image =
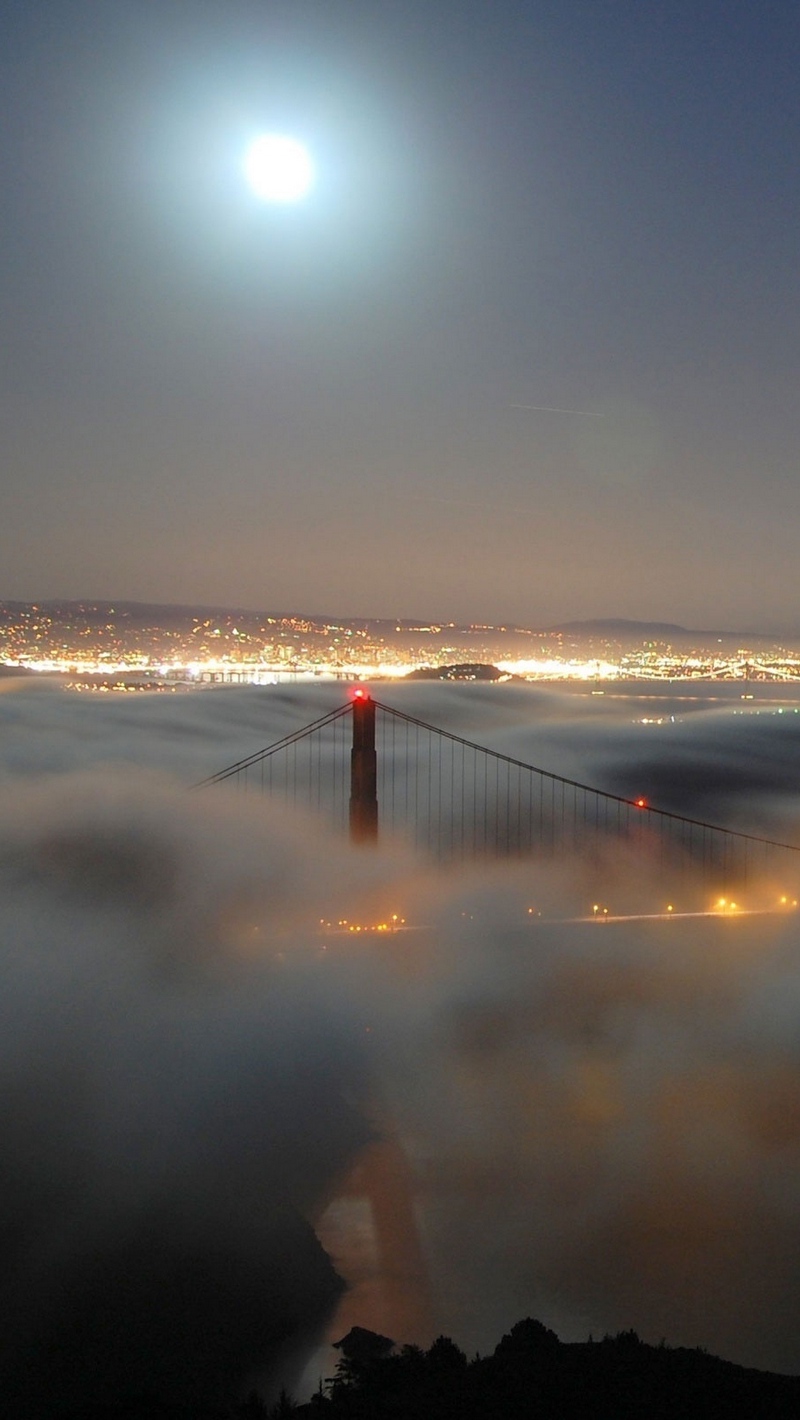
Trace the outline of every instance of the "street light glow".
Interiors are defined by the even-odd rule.
[[[246,153],[243,166],[247,181],[256,195],[267,202],[290,203],[302,199],[311,188],[315,175],[313,162],[306,148],[299,141],[287,136],[272,133],[262,135],[253,142]]]

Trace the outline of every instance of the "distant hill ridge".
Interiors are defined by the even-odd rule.
[[[241,607],[142,602],[136,601],[86,599],[58,599],[40,600],[33,602],[7,599],[0,601],[0,613],[5,615],[36,611],[57,618],[74,617],[89,618],[129,618],[135,621],[160,623],[191,619],[299,621],[315,625],[397,628],[406,631],[434,628],[477,634],[484,631],[529,632],[529,628],[509,623],[498,625],[446,622],[435,618],[348,616],[285,610],[256,610]]]
[[[567,621],[544,627],[509,622],[489,623],[454,623],[435,618],[405,617],[340,616],[315,612],[263,610],[216,605],[146,602],[126,600],[81,598],[77,599],[46,599],[32,602],[12,599],[0,600],[0,615],[7,616],[35,610],[58,619],[73,617],[91,620],[96,617],[124,618],[135,622],[168,625],[176,621],[193,619],[299,621],[315,625],[385,629],[410,633],[419,630],[428,633],[432,627],[474,637],[484,633],[548,636],[607,637],[639,638],[644,640],[689,638],[708,640],[749,640],[774,641],[782,639],[775,633],[752,631],[691,629],[675,623],[618,618],[601,618]]]
[[[562,623],[546,628],[550,633],[577,633],[609,634],[617,632],[666,635],[729,635],[737,633],[697,632],[677,624],[658,622],[646,622],[621,618],[581,620]]]
[[[772,644],[798,639],[794,635],[753,631],[687,628],[679,624],[635,620],[620,618],[608,618],[565,622],[548,627],[545,634],[591,638],[601,637],[631,641],[635,640],[665,640],[669,641],[690,640],[696,645],[714,642],[762,642]]]

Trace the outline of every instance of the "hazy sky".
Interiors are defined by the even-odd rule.
[[[0,157],[4,196],[0,595],[220,602],[266,608],[539,623],[580,616],[662,617],[697,626],[795,628],[796,544],[800,524],[797,294],[800,10],[794,0],[382,0],[208,0],[18,0],[2,5]],[[262,129],[281,129],[306,141],[319,169],[313,195],[290,209],[259,204],[241,177],[246,143]]]

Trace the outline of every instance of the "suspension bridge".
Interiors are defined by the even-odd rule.
[[[379,701],[359,686],[346,702],[277,741],[211,775],[194,788],[226,784],[244,793],[266,794],[285,804],[313,811],[356,844],[369,845],[381,840],[401,840],[428,858],[444,863],[489,857],[553,859],[573,853],[601,868],[611,852],[623,848],[663,870],[681,870],[725,890],[763,877],[795,884],[800,876],[800,846],[656,807],[642,798],[630,799],[558,774],[473,742]]]

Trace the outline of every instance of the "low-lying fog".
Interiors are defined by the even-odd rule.
[[[292,1379],[321,1338],[356,1323],[424,1344],[444,1330],[468,1350],[488,1348],[520,1316],[534,1314],[568,1340],[634,1326],[646,1339],[705,1346],[746,1364],[799,1371],[800,1135],[800,958],[794,882],[751,884],[762,906],[782,889],[790,905],[762,915],[605,923],[545,920],[591,913],[580,862],[473,865],[442,872],[389,845],[359,851],[262,798],[187,786],[340,703],[342,686],[223,689],[189,695],[87,696],[7,681],[0,696],[0,913],[3,947],[0,1050],[3,1390],[41,1413],[134,1386],[147,1365],[154,1386],[243,1387],[270,1374]],[[692,815],[799,842],[800,714],[775,690],[758,702],[563,694],[551,687],[416,684],[380,688],[381,698],[407,712],[531,763]],[[605,867],[615,907],[664,903],[657,865],[617,851]],[[396,914],[413,930],[359,935],[322,928],[321,922],[373,925]]]

